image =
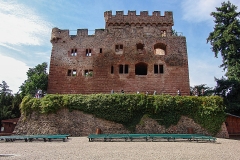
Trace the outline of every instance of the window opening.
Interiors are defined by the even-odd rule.
[[[84,73],[85,76],[88,77],[92,77],[93,75],[93,70],[85,70]]]
[[[166,30],[162,30],[161,33],[161,37],[166,37]]]
[[[139,43],[135,46],[137,46],[137,50],[139,54],[143,54],[143,51],[144,45],[140,43]]]
[[[157,55],[165,55],[166,53],[166,45],[161,43],[157,43],[159,44],[155,44],[154,47],[154,54]]]
[[[114,72],[114,68],[115,67],[111,66],[111,74],[115,73]]]
[[[123,50],[123,45],[115,45],[115,51],[118,52]]]
[[[141,63],[137,63],[135,66],[135,74],[138,75],[147,75],[147,64],[146,63],[140,62]]]
[[[121,65],[123,64],[119,65],[119,73],[122,74],[128,74],[128,69],[129,69],[128,65]]]
[[[123,65],[119,65],[119,73],[122,74],[123,74]]]
[[[102,48],[100,48],[100,53],[102,53]]]
[[[86,56],[91,56],[91,49],[86,49]]]
[[[77,49],[72,49],[71,52],[71,56],[77,56]]]
[[[70,76],[76,76],[77,74],[77,70],[73,69],[69,69],[67,75]]]
[[[154,67],[154,74],[160,74],[164,73],[163,65],[159,64],[161,65],[155,64]]]

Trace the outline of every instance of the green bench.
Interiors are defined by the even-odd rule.
[[[111,141],[114,139],[124,139],[125,141],[129,140],[131,141],[134,139],[144,139],[145,141],[152,140],[152,141],[156,139],[167,139],[168,141],[172,139],[174,141],[177,139],[186,139],[192,141],[197,141],[197,142],[201,140],[202,141],[211,141],[215,142],[216,140],[217,139],[211,136],[207,136],[200,134],[90,134],[88,137],[88,138],[90,142],[95,140],[96,139],[106,141],[108,140]]]

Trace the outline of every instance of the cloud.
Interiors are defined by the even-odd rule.
[[[210,15],[211,12],[215,12],[216,11],[216,7],[220,7],[223,0],[183,0],[181,4],[181,7],[183,11],[183,19],[190,22],[197,22],[197,23],[205,21],[211,21],[214,19]],[[240,1],[238,0],[231,0],[231,3],[235,5],[236,6],[240,6]],[[239,11],[239,8],[238,9]]]
[[[50,36],[51,28],[52,25],[48,22],[43,19],[34,12],[34,10],[30,9],[30,8],[20,4],[10,1],[11,2],[2,1],[0,0],[0,17],[2,24],[1,22],[0,29],[0,42],[1,44],[10,45],[41,45],[46,43],[45,39]]]
[[[8,57],[0,55],[0,80],[2,84],[2,81],[5,81],[8,85],[10,90],[11,89],[14,93],[18,92],[19,88],[23,82],[27,79],[26,73],[30,67],[29,67],[24,63],[15,59]],[[7,66],[9,67],[6,67]]]

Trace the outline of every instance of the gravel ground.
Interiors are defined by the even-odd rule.
[[[156,160],[191,160],[227,160],[240,160],[240,140],[224,139],[217,139],[216,143],[208,142],[199,142],[193,141],[191,142],[186,140],[182,141],[178,140],[177,142],[168,142],[163,140],[151,142],[139,141],[134,140],[133,142],[113,141],[115,142],[88,142],[87,137],[70,137],[67,142],[63,142],[59,140],[54,140],[51,142],[36,141],[30,142],[18,141],[12,142],[8,142],[0,141],[0,159],[7,160],[11,159],[22,160],[28,159],[29,160],[51,160],[55,159],[62,160],[109,160]]]

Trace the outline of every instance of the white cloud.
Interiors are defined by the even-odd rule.
[[[197,22],[208,21],[214,19],[210,15],[211,12],[215,12],[216,11],[216,7],[220,7],[223,0],[183,0],[181,5],[183,12],[183,19],[192,22]],[[235,5],[236,6],[240,6],[240,1],[238,0],[231,0],[231,3]],[[240,9],[239,7],[238,10]]]
[[[221,59],[212,58],[204,59],[203,59],[199,58],[201,59],[189,59],[189,67],[190,85],[193,86],[202,84],[206,84],[209,87],[215,87],[216,85],[216,81],[215,83],[214,77],[219,78],[221,78],[225,73],[222,68],[219,68],[219,67],[221,63]]]
[[[18,92],[19,88],[23,82],[27,79],[26,73],[30,67],[29,67],[24,63],[15,59],[8,57],[0,55],[0,80],[2,84],[2,81],[5,81],[8,85],[9,87],[13,92],[14,93]]]
[[[0,0],[0,17],[1,21],[0,30],[0,43],[7,45],[41,45],[45,43],[45,39],[50,36],[51,28],[51,24],[47,22],[37,15],[34,11],[27,7],[26,6],[9,1],[8,2]]]

